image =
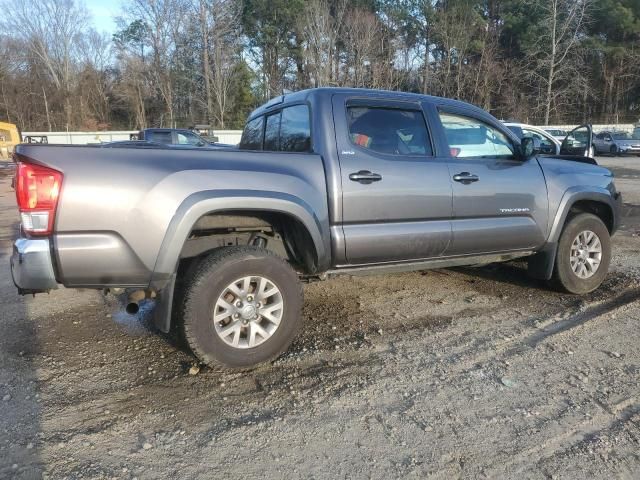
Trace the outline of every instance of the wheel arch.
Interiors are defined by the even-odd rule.
[[[173,297],[181,252],[194,227],[201,218],[209,216],[224,215],[246,216],[253,212],[262,214],[266,213],[282,219],[289,219],[291,230],[297,237],[293,243],[304,244],[304,248],[312,248],[304,260],[307,272],[312,273],[325,270],[330,259],[330,251],[328,233],[323,234],[322,222],[304,200],[289,194],[265,191],[235,191],[225,190],[200,192],[193,194],[183,201],[171,220],[160,249],[150,283],[151,288],[159,291],[158,299],[154,315],[154,323],[162,332],[168,332],[170,328]]]
[[[616,231],[618,219],[618,198],[605,188],[597,187],[576,187],[566,191],[560,203],[552,224],[546,244],[540,251],[528,259],[528,270],[531,277],[548,281],[552,276],[555,263],[558,242],[564,226],[569,218],[578,213],[592,213],[599,217],[603,222],[611,235]]]

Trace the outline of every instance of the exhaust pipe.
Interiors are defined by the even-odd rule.
[[[128,295],[128,302],[125,308],[125,310],[128,314],[133,315],[137,314],[139,311],[139,303],[143,300],[147,298],[155,298],[155,292],[150,290],[136,290]]]
[[[135,302],[131,302],[126,305],[125,310],[129,315],[135,315],[138,313],[139,309],[139,304]]]

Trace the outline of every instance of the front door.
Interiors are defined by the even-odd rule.
[[[596,152],[592,152],[593,138],[592,129],[591,125],[585,124],[573,129],[567,136],[562,143],[560,153],[562,155],[566,155],[586,157],[590,156]]]
[[[356,98],[341,94],[333,96],[333,108],[337,147],[340,164],[342,188],[342,222],[347,263],[353,265],[423,259],[438,257],[446,250],[451,238],[451,185],[446,161],[438,160],[434,157],[431,137],[420,103],[366,98]]]
[[[519,146],[507,133],[506,129],[490,119],[477,118],[472,111],[459,110],[454,111],[439,110],[439,116],[444,137],[448,145],[450,154],[448,164],[453,191],[453,239],[446,252],[447,256],[523,250],[539,247],[545,242],[548,216],[548,206],[546,184],[541,168],[535,158],[522,159],[517,153]]]

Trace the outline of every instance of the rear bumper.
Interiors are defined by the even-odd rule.
[[[48,239],[34,239],[20,238],[15,241],[13,248],[13,253],[10,261],[11,265],[11,271],[14,283],[18,289],[20,294],[36,293],[58,288],[58,284],[55,277],[51,255],[50,245]]]

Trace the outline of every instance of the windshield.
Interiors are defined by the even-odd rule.
[[[618,140],[631,140],[632,138],[628,133],[624,132],[613,132],[612,135],[613,139]]]

